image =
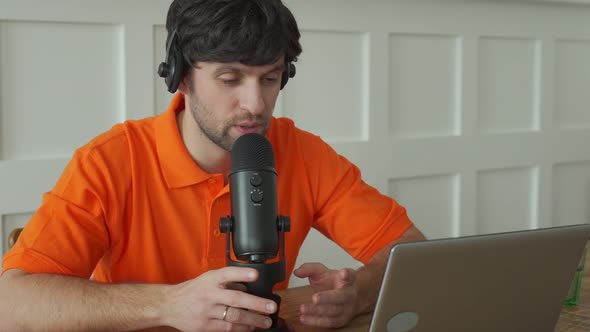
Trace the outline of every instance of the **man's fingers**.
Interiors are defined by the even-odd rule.
[[[328,268],[324,265],[320,263],[305,263],[295,270],[294,271],[294,275],[298,277],[303,278],[308,277],[312,275],[322,273],[328,270]]]
[[[240,324],[233,324],[229,322],[220,320],[211,320],[207,327],[215,331],[221,331],[244,332],[249,332],[254,330],[255,329],[251,326]]]
[[[246,292],[247,290],[246,286],[242,283],[229,283],[225,285],[226,289],[234,290],[239,291]]]
[[[222,322],[227,324],[221,324],[222,327],[227,327],[228,323],[233,325],[231,331],[235,331],[238,325],[243,325],[243,327],[239,327],[239,330],[251,331],[256,327],[265,329],[270,327],[272,324],[271,318],[265,315],[259,314],[253,311],[250,311],[226,305],[215,305],[209,313],[209,317],[212,323]]]
[[[221,304],[227,305],[234,308],[241,308],[266,314],[273,314],[277,309],[277,305],[274,301],[264,298],[255,296],[244,292],[227,289],[223,289],[216,293],[214,301]]]
[[[272,321],[270,317],[262,315],[249,311],[241,309],[234,307],[229,307],[226,315],[224,321],[231,323],[235,323],[248,326],[248,327],[253,326],[261,328],[268,328],[272,325]]]
[[[323,304],[319,305],[309,304],[301,305],[300,310],[301,315],[308,316],[337,316],[341,314],[343,310],[343,304]]]
[[[300,315],[300,322],[306,325],[324,327],[331,328],[335,328],[344,326],[347,322],[347,317],[346,319],[343,315],[329,316],[304,315]]]
[[[335,289],[331,290],[319,292],[312,295],[312,303],[316,305],[329,304],[346,304],[350,302],[352,296],[350,291],[346,289]]]
[[[349,268],[345,268],[340,270],[339,269],[338,275],[340,278],[341,283],[340,281],[338,284],[340,286],[345,286],[350,285],[354,283],[356,278],[356,271],[353,269]]]
[[[225,286],[226,284],[240,282],[250,282],[254,281],[258,279],[258,274],[257,270],[250,268],[230,267],[226,267],[221,269],[210,271],[208,277],[213,278],[221,286]]]
[[[314,326],[334,328],[341,327],[347,324],[350,319],[350,303],[340,304],[328,303],[330,304],[305,304],[300,307],[300,321],[304,324]]]
[[[314,303],[301,305],[300,310],[300,321],[304,324],[308,325],[333,328],[336,327],[341,327],[348,323],[351,317],[351,304],[348,296],[343,296],[342,292],[323,292],[320,294],[314,294]]]

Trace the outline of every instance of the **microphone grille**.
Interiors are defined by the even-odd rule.
[[[271,144],[263,135],[253,133],[243,135],[237,139],[233,146],[231,153],[231,173],[247,169],[267,169],[275,172],[275,166],[274,155]]]

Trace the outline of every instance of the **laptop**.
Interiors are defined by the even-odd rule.
[[[577,225],[531,230],[397,244],[391,250],[369,332],[476,332],[544,332],[554,331],[564,301],[585,246],[590,237],[590,224]]]

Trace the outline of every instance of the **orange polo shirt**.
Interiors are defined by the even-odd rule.
[[[42,204],[27,225],[16,245],[3,257],[3,269],[19,268],[32,273],[53,273],[93,278],[101,282],[138,282],[175,284],[196,277],[209,270],[226,266],[225,235],[219,233],[219,220],[230,213],[230,194],[222,174],[208,174],[194,162],[183,144],[176,122],[176,113],[184,108],[184,97],[178,93],[164,114],[137,121],[129,121],[117,125],[76,151],[53,190],[44,195]],[[286,234],[287,276],[291,276],[300,247],[312,226],[337,243],[356,259],[366,263],[380,248],[398,237],[412,225],[403,207],[362,181],[359,170],[318,137],[295,127],[291,119],[273,118],[267,136],[273,146],[277,173],[278,213],[291,217],[291,231]],[[289,278],[275,287],[286,288]],[[322,261],[322,255],[319,251],[315,260]]]

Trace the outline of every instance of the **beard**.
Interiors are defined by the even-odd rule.
[[[233,146],[238,137],[232,137],[229,132],[231,128],[243,121],[255,122],[261,125],[258,134],[265,135],[268,130],[270,123],[270,117],[266,117],[261,115],[253,115],[246,111],[244,113],[238,114],[223,122],[221,126],[217,128],[214,113],[207,105],[203,104],[195,94],[191,92],[190,94],[191,104],[190,111],[193,118],[204,135],[212,142],[219,147],[228,152],[231,152]]]

